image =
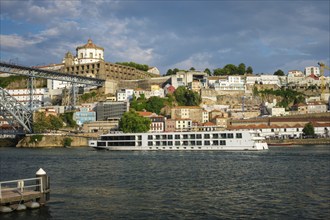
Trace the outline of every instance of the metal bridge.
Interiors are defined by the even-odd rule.
[[[30,92],[30,106],[32,106],[33,86],[33,78],[42,78],[54,80],[72,82],[73,96],[75,100],[75,85],[82,84],[100,87],[104,85],[105,79],[92,78],[59,72],[28,67],[11,64],[0,62],[0,72],[5,73],[17,75],[21,75],[29,77],[30,85],[31,83]],[[0,115],[12,125],[13,125],[13,118],[22,126],[27,133],[33,133],[32,121],[33,123],[33,113],[32,108],[29,109],[24,106],[7,92],[2,88],[0,86]]]
[[[89,77],[79,76],[71,74],[68,74],[60,72],[39,69],[30,67],[22,66],[15,65],[2,62],[0,62],[0,72],[11,74],[20,75],[37,78],[42,78],[55,80],[62,81],[70,82],[78,84],[84,84],[94,86],[103,86],[105,81],[104,79],[93,78]]]

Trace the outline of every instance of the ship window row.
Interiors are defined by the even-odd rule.
[[[97,142],[97,146],[106,146],[106,142]]]
[[[115,141],[120,140],[142,140],[142,136],[141,135],[135,136],[136,135],[126,136],[121,136],[117,135],[119,136],[101,136],[101,140],[117,140]]]
[[[175,146],[194,146],[198,145],[202,146],[211,146],[226,145],[226,141],[224,140],[216,140],[212,141],[175,141],[148,141],[148,146],[173,146],[173,142]]]
[[[141,141],[135,142],[136,141],[132,142],[107,142],[107,146],[141,146],[142,144],[142,142]]]
[[[184,134],[166,135],[148,135],[148,140],[164,140],[173,139],[174,136],[174,139],[203,139],[201,138],[208,139],[218,139],[216,138],[223,139],[230,139],[234,138],[234,134],[232,133],[218,133],[214,134]],[[236,138],[241,139],[242,137],[242,133],[236,133]]]

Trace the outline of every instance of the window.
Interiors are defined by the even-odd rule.
[[[206,145],[210,145],[210,141],[205,141],[204,144]]]
[[[202,137],[202,135],[201,134],[197,134],[196,137],[197,139],[201,139]]]
[[[220,140],[220,145],[226,145],[226,141],[224,140]]]
[[[226,137],[226,133],[222,133],[221,136],[221,138],[225,139]]]
[[[233,138],[233,133],[229,133],[227,134],[228,138]]]
[[[210,137],[210,134],[204,134],[204,138],[207,139],[211,138]]]
[[[242,138],[242,133],[236,133],[236,138]]]
[[[197,145],[202,145],[202,141],[197,141]]]

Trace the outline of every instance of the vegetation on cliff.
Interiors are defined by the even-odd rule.
[[[116,64],[127,66],[136,68],[137,69],[143,71],[148,71],[149,67],[148,65],[144,64],[140,64],[133,62],[116,62]]]
[[[33,129],[35,133],[42,133],[53,130],[58,130],[63,127],[63,122],[61,118],[53,115],[45,116],[47,115],[43,112],[37,112],[36,114],[35,112],[34,118]]]
[[[1,77],[0,83],[0,87],[10,89],[27,89],[28,77],[19,75],[11,75],[7,77]],[[37,88],[47,87],[47,81],[48,80],[44,79],[37,78],[36,80],[35,78],[34,85]]]
[[[187,88],[183,86],[180,86],[175,90],[174,95],[175,99],[177,102],[179,106],[198,106],[201,102],[202,101],[201,97],[198,93],[188,89]]]
[[[10,84],[14,82],[22,81],[22,80],[26,81],[27,80],[27,77],[23,76],[12,75],[8,77],[2,77],[0,81],[0,87],[5,88]],[[26,86],[26,82],[25,83],[25,88]]]
[[[289,89],[282,88],[278,90],[268,89],[266,89],[258,91],[256,87],[253,89],[253,93],[255,96],[259,96],[265,101],[269,101],[273,99],[270,97],[276,97],[280,99],[280,100],[277,104],[277,106],[282,107],[288,109],[293,105],[295,104],[304,103],[305,99],[305,95],[303,93],[299,92]]]
[[[130,102],[130,108],[136,111],[141,111],[145,110],[150,112],[154,112],[158,114],[161,114],[165,112],[161,110],[165,107],[170,107],[179,105],[180,106],[198,106],[201,102],[201,97],[198,93],[188,89],[184,86],[180,86],[174,91],[173,95],[169,94],[164,98],[157,97],[155,96],[148,99],[145,98],[144,94],[141,94],[139,98],[136,98],[133,94],[133,98]]]

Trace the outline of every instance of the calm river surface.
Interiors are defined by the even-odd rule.
[[[97,151],[87,148],[55,149],[32,149],[0,148],[0,180],[3,181],[34,177],[37,170],[42,167],[51,178],[51,198],[45,207],[37,210],[31,210],[6,214],[0,214],[0,219],[329,219],[330,213],[330,146],[294,146],[292,147],[273,147],[269,150],[264,152],[196,152],[192,151],[170,152],[161,151],[153,152],[121,152]]]

